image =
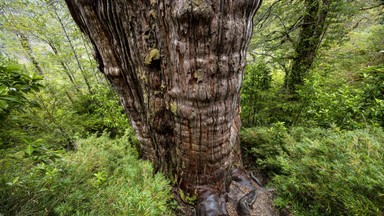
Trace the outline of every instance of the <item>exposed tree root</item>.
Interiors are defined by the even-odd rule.
[[[244,172],[237,169],[232,173],[232,178],[224,191],[213,188],[204,188],[198,192],[198,196],[197,205],[193,213],[188,213],[184,212],[184,215],[209,216],[262,216],[267,216],[278,215],[278,213],[272,206],[272,193],[261,186],[260,184],[254,176],[250,177]]]

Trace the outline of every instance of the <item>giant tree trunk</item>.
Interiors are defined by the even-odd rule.
[[[89,37],[95,48],[96,56],[101,69],[119,93],[122,104],[141,143],[141,153],[143,157],[152,161],[157,169],[177,179],[183,189],[200,196],[202,215],[217,215],[226,214],[225,209],[219,209],[219,194],[223,191],[227,191],[234,172],[240,180],[242,165],[240,154],[239,139],[240,118],[239,95],[246,58],[246,50],[252,29],[252,18],[262,0],[174,0],[152,1],[100,0],[66,0],[72,15],[83,32]]]

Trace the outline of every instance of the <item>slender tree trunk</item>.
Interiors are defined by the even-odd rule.
[[[117,0],[111,1],[93,0],[66,0],[72,15],[81,29],[90,39],[94,46],[99,67],[118,91],[123,106],[140,141],[142,156],[153,162],[156,168],[176,178],[182,188],[191,194],[197,193],[199,200],[198,215],[227,215],[221,194],[227,190],[235,175],[237,180],[246,178],[238,170],[242,170],[239,142],[240,116],[239,95],[246,58],[246,49],[252,32],[252,18],[261,1],[257,0],[197,0],[129,1]]]
[[[69,44],[72,50],[81,74],[87,87],[89,93],[92,94],[92,90],[90,84],[83,68],[80,62],[79,57],[74,47],[71,39],[68,34],[67,30],[64,25],[62,20],[57,12],[57,9],[55,4],[53,4],[54,14],[55,12],[56,17],[60,24],[66,37]]]
[[[292,95],[296,95],[295,94],[297,87],[304,84],[304,80],[308,72],[311,68],[316,56],[319,47],[323,37],[326,31],[326,19],[329,12],[329,7],[332,0],[305,0],[306,13],[304,16],[298,42],[295,48],[295,57],[293,61],[291,69],[285,78],[285,87],[288,93]]]
[[[27,52],[28,57],[32,63],[35,68],[38,72],[46,81],[48,80],[42,68],[41,67],[39,62],[34,54],[34,53],[27,37],[23,34],[19,32],[18,31],[17,35],[20,39],[21,44],[23,49]],[[51,95],[51,96],[57,100],[57,97],[55,92],[49,85],[47,88]]]
[[[34,54],[27,37],[24,34],[18,33],[22,47],[27,51],[28,56],[32,62],[32,63],[36,69],[39,73],[41,75],[47,80],[48,79],[44,76],[45,74],[42,69]],[[61,131],[63,136],[68,142],[67,148],[72,150],[73,144],[67,133],[65,131],[59,124],[57,124],[55,119],[46,106],[43,99],[39,96],[35,95],[39,100],[38,100],[45,110],[49,117],[49,118],[53,124],[54,123],[57,128]],[[52,97],[53,98],[57,101],[58,99],[54,90],[49,86],[47,86],[47,89],[50,93]],[[65,92],[68,98],[73,105],[73,100],[70,96],[68,92]],[[55,53],[56,55],[57,53],[57,49]]]
[[[17,36],[18,36],[22,47],[27,53],[28,57],[32,62],[32,63],[38,72],[41,76],[45,77],[45,75],[40,65],[35,56],[28,39],[25,35],[19,32],[18,31]]]
[[[65,91],[65,93],[67,97],[71,103],[73,105],[74,105],[74,101],[71,95],[70,95],[68,91]]]
[[[73,85],[78,93],[81,91],[76,83],[75,78],[73,74],[69,68],[66,63],[58,58],[61,65],[65,74],[66,74],[70,81]],[[56,56],[60,55],[59,54],[58,50],[55,45],[54,42],[50,41],[47,42],[51,48]]]

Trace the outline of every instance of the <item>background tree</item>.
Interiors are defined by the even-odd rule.
[[[376,1],[356,1],[330,0],[305,0],[283,1],[266,1],[259,14],[256,18],[255,30],[262,33],[255,36],[250,47],[252,51],[257,57],[263,56],[285,73],[284,83],[284,87],[288,94],[294,95],[297,89],[296,86],[303,86],[305,78],[308,77],[309,72],[313,67],[319,51],[323,47],[329,47],[330,44],[342,42],[345,38],[346,34],[356,27],[364,18],[361,12],[362,8],[369,5],[377,5]]]
[[[314,60],[318,49],[328,26],[327,25],[327,16],[330,11],[331,7],[334,7],[332,0],[305,0],[304,3],[305,12],[302,18],[301,17],[300,30],[298,40],[295,44],[294,49],[295,50],[291,69],[285,78],[285,87],[289,94],[294,94],[296,90],[296,85],[304,85],[304,78],[308,71],[312,66]]]

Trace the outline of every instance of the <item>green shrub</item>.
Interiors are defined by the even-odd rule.
[[[321,127],[328,128],[335,125],[344,129],[353,129],[364,128],[368,124],[376,124],[375,119],[369,118],[363,110],[364,102],[363,90],[358,86],[354,86],[350,84],[342,83],[343,80],[333,81],[330,84],[330,77],[326,78],[321,74],[314,73],[306,80],[305,84],[298,92],[302,101],[301,110],[296,114],[300,116],[295,123],[295,125],[302,125],[314,127]]]
[[[95,88],[96,90],[94,94],[90,95],[83,95],[76,99],[74,104],[68,109],[72,111],[71,121],[73,122],[69,122],[68,125],[76,125],[80,126],[81,134],[83,135],[96,133],[100,135],[104,132],[110,133],[111,137],[120,136],[124,135],[125,128],[129,127],[127,115],[123,111],[122,106],[118,102],[118,98],[115,92],[109,87],[105,85],[97,85]]]
[[[348,63],[353,66],[353,71],[339,71],[327,64],[319,63],[319,67],[312,70],[306,77],[304,85],[299,87],[297,91],[297,95],[295,99],[283,92],[283,84],[278,70],[270,71],[267,66],[261,62],[257,62],[247,66],[244,77],[243,87],[241,93],[242,110],[241,115],[243,126],[247,127],[264,126],[269,126],[278,122],[284,122],[287,126],[320,127],[328,128],[334,125],[343,129],[353,130],[366,127],[368,125],[384,125],[384,69],[383,65],[379,65],[368,67],[357,67],[356,65]]]
[[[34,91],[38,91],[42,86],[39,82],[43,79],[35,74],[27,74],[26,72],[22,71],[19,65],[4,65],[0,61],[0,126],[2,126],[2,122],[7,118],[12,110],[22,110],[26,107],[35,105],[34,103],[26,98],[26,94]]]
[[[9,215],[170,215],[168,205],[171,197],[169,182],[160,174],[153,175],[153,168],[149,162],[138,160],[138,155],[136,151],[128,141],[133,134],[129,134],[117,139],[111,139],[105,134],[99,137],[93,136],[86,139],[81,139],[76,142],[78,150],[64,154],[59,158],[49,163],[41,162],[34,162],[33,155],[17,153],[0,161],[0,166],[13,168],[15,170],[7,169],[1,173],[0,206],[0,214]],[[11,160],[15,157],[19,157],[19,160]]]
[[[374,67],[369,67],[364,70],[361,75],[362,75],[364,84],[363,93],[362,98],[363,96],[363,101],[362,110],[367,118],[371,119],[378,123],[384,128],[384,65]]]
[[[263,124],[267,120],[269,116],[264,115],[270,113],[266,112],[265,111],[271,98],[273,96],[270,90],[272,86],[272,75],[270,70],[262,60],[260,60],[247,65],[245,70],[242,88],[241,91],[242,111],[241,115],[243,124],[245,126],[251,126]]]
[[[341,128],[350,130],[354,129],[363,128],[367,125],[377,125],[384,126],[384,77],[383,73],[384,69],[383,65],[368,67],[355,73],[356,80],[349,82],[343,78],[339,78],[327,75],[327,71],[320,72],[318,71],[313,72],[306,80],[305,84],[298,92],[301,102],[301,108],[296,109],[297,115],[293,123],[296,125],[318,127],[324,127],[328,128],[334,125]]]
[[[277,192],[276,206],[282,208],[288,208],[293,215],[381,215],[384,209],[384,132],[378,128],[372,128],[349,131],[340,130],[336,128],[325,129],[313,128],[293,128],[285,132],[275,128],[267,129],[263,128],[258,132],[243,132],[241,136],[247,136],[242,140],[250,140],[249,133],[255,137],[252,151],[258,159],[257,164],[265,169],[274,171],[274,176],[271,180],[270,185],[276,188]],[[275,138],[281,136],[282,133],[284,138]],[[259,131],[255,127],[252,131]]]
[[[245,69],[243,82],[241,90],[241,118],[243,127],[268,126],[272,125],[276,123],[283,122],[287,125],[291,125],[297,121],[297,117],[301,117],[297,113],[301,111],[302,103],[299,101],[290,99],[291,96],[282,91],[284,82],[284,73],[279,70],[272,70],[273,67],[262,60],[257,60],[247,65]]]
[[[265,127],[251,128],[247,128],[242,130],[240,135],[241,141],[242,146],[252,155],[256,158],[256,163],[258,167],[262,171],[267,174],[272,174],[279,173],[283,170],[281,166],[276,159],[276,157],[284,153],[285,149],[284,145],[288,142],[289,136],[287,130],[284,126],[284,123],[277,123],[269,128]]]

